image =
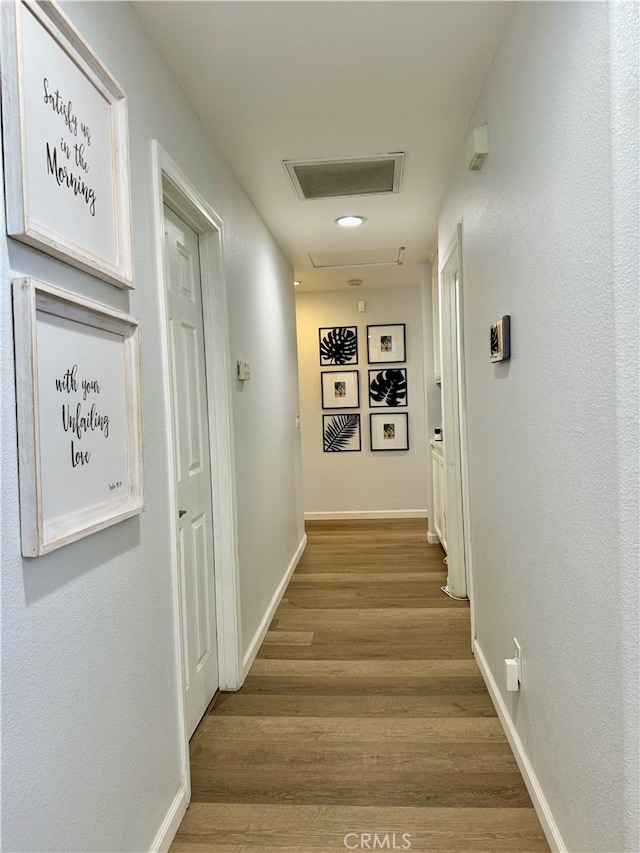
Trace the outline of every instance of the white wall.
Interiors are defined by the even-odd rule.
[[[478,641],[566,846],[569,851],[638,851],[638,502],[638,292],[638,6],[626,4],[570,3],[517,3],[511,27],[499,51],[471,125],[488,123],[490,152],[481,173],[467,172],[461,155],[439,221],[439,247],[443,250],[462,219],[472,531]],[[488,359],[488,325],[506,313],[512,316],[512,360],[493,366]],[[513,655],[512,637],[520,639],[524,656],[524,681],[519,695],[504,692],[503,659]]]
[[[427,516],[427,487],[424,364],[421,293],[418,287],[388,288],[300,293],[296,296],[299,362],[304,504],[305,515],[311,519],[319,515],[375,517],[382,514]],[[409,451],[370,451],[369,413],[385,411],[368,407],[368,370],[376,365],[367,365],[367,325],[406,323],[408,407],[396,410],[409,412]],[[359,364],[352,368],[360,371],[360,407],[362,435],[362,452],[324,453],[322,441],[322,410],[319,373],[335,368],[320,366],[318,328],[340,325],[358,327]],[[366,313],[357,312],[358,300],[366,301]]]
[[[156,137],[223,219],[232,362],[240,356],[252,363],[253,376],[243,389],[235,387],[234,406],[243,643],[246,650],[303,534],[299,440],[293,426],[297,403],[295,316],[291,270],[228,167],[206,136],[193,111],[145,35],[129,4],[76,3],[63,6],[128,94],[132,171],[136,290],[129,295],[5,237],[4,220],[0,228],[2,271],[0,312],[2,372],[2,835],[3,850],[140,851],[148,850],[182,782],[169,529],[167,436],[159,331],[159,285],[151,268],[156,236],[153,230],[151,140]],[[30,274],[130,312],[142,321],[146,512],[38,560],[22,560],[20,554],[10,277],[16,274]]]

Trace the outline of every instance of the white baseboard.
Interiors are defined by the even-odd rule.
[[[250,668],[253,663],[271,623],[275,613],[283,597],[292,575],[307,545],[307,536],[305,534],[297,548],[283,577],[275,592],[271,602],[255,634],[243,659],[243,666],[245,678],[248,673]]]
[[[440,540],[437,534],[432,532],[428,532],[427,535],[427,541],[431,544],[437,544],[441,541]]]
[[[428,518],[428,512],[425,508],[415,510],[363,511],[331,512],[304,512],[304,519],[310,521],[317,520],[363,519],[394,518]]]
[[[168,852],[187,809],[187,799],[185,786],[181,785],[166,815],[150,848],[150,853],[166,853]]]
[[[564,843],[550,807],[545,797],[539,782],[527,755],[523,744],[498,688],[478,641],[474,639],[473,648],[476,660],[510,745],[548,842],[553,853],[568,853],[568,849]]]

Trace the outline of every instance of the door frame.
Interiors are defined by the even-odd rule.
[[[471,638],[472,644],[476,634],[475,621],[468,457],[467,400],[464,337],[464,282],[462,252],[462,223],[458,223],[441,262],[439,271],[440,327],[442,354],[442,377],[446,496],[449,572],[457,573],[458,584],[464,579],[464,591],[470,602]],[[448,308],[451,304],[450,289],[455,287],[456,274],[458,278],[458,294],[456,317],[450,318]],[[445,339],[453,325],[455,332],[455,346],[450,357],[445,360],[445,346],[449,347],[449,342]],[[458,388],[458,396],[454,399],[448,399],[448,387]]]
[[[156,140],[152,140],[152,159],[154,194],[154,222],[156,274],[160,315],[160,342],[163,371],[163,384],[166,443],[170,474],[167,493],[170,518],[175,522],[170,527],[176,660],[181,688],[178,699],[181,726],[184,779],[188,802],[190,798],[190,772],[185,693],[186,677],[184,662],[181,597],[178,567],[177,500],[172,403],[164,241],[164,204],[173,209],[198,235],[201,272],[203,317],[213,512],[213,522],[215,610],[218,654],[219,685],[221,690],[238,690],[244,679],[242,660],[236,498],[232,411],[232,398],[227,305],[223,263],[223,222],[187,177]],[[212,357],[214,340],[216,344],[216,358]]]

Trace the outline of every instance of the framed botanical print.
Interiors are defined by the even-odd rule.
[[[361,430],[359,413],[348,413],[350,414],[323,415],[323,452],[352,452],[361,450]]]
[[[407,405],[407,368],[386,368],[382,370],[377,369],[369,370],[369,406],[373,408],[394,407],[402,407]]]
[[[323,327],[319,329],[319,342],[320,366],[339,366],[349,364],[358,364],[358,335],[356,326]]]
[[[409,450],[408,421],[408,412],[403,412],[370,413],[370,439],[372,451]]]
[[[367,325],[367,341],[368,363],[373,364],[385,362],[406,362],[406,339],[405,324],[394,324],[392,325]]]
[[[322,409],[337,409],[358,408],[360,404],[359,395],[359,370],[351,371],[321,371]]]

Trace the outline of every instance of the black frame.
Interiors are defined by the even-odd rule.
[[[390,323],[388,324],[383,324],[367,325],[367,356],[368,364],[397,364],[406,362],[406,324],[402,323]],[[402,328],[403,352],[403,357],[395,359],[372,359],[372,350],[370,340],[370,330],[375,329],[383,329],[393,327]]]
[[[407,367],[398,367],[392,366],[388,367],[369,369],[368,374],[368,385],[369,407],[377,409],[392,409],[403,408],[408,405],[408,392]],[[378,402],[373,399],[371,394],[372,376],[376,376],[387,371],[398,371],[403,373],[405,382],[404,402],[393,405],[385,402]]]
[[[331,414],[323,414],[322,436],[323,446],[323,452],[327,453],[340,452],[362,452],[361,417],[360,412],[352,412],[347,415]],[[358,448],[343,448],[327,449],[326,442],[326,432],[327,422],[330,420],[336,421],[336,418],[355,418],[357,422],[357,430]]]
[[[344,365],[358,365],[358,326],[332,326],[330,327],[320,327],[318,331],[319,341],[319,362],[321,367],[340,367]],[[327,337],[327,334],[323,335],[323,333],[329,333],[334,332],[339,329],[343,329],[354,332],[355,336],[355,359],[350,359],[341,363],[331,359],[325,360],[322,354],[322,347],[323,339]]]
[[[510,315],[504,315],[499,321],[490,327],[490,361],[494,363],[510,358]]]
[[[356,409],[360,407],[360,375],[360,370],[348,370],[346,371],[321,371],[321,393],[322,409],[328,410],[345,409]],[[354,405],[335,405],[331,406],[325,404],[325,384],[323,378],[324,376],[339,377],[343,374],[351,374],[351,373],[356,375],[356,401]]]
[[[391,452],[406,451],[410,449],[409,436],[408,412],[396,412],[388,409],[384,412],[375,412],[370,413],[370,448],[372,452]],[[373,426],[374,418],[404,418],[406,425],[406,446],[398,447],[374,447],[374,430]]]

